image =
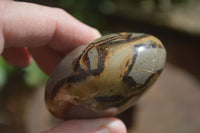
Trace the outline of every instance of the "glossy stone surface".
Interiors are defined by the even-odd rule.
[[[83,46],[76,49],[66,56],[53,73],[50,78],[45,91],[45,99],[50,112],[57,117],[62,119],[87,118],[93,118],[116,115],[133,105],[138,98],[144,93],[147,88],[153,84],[160,74],[165,64],[166,58],[166,50],[160,41],[153,36],[147,34],[137,33],[127,33],[110,34],[102,37],[94,41],[87,46]]]

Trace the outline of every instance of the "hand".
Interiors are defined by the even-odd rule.
[[[46,7],[34,4],[21,2],[17,2],[6,0],[1,0],[0,3],[0,52],[3,56],[5,60],[14,65],[20,67],[24,67],[30,64],[33,58],[38,64],[41,69],[49,75],[55,67],[61,60],[64,56],[72,50],[80,45],[87,44],[91,41],[100,36],[98,31],[80,22],[61,9],[55,8]],[[79,120],[73,120],[67,121],[50,130],[44,133],[65,133],[63,132],[72,133],[109,133],[125,133],[126,131],[125,125],[119,119],[113,118],[100,118],[102,119]]]
[[[1,0],[0,3],[0,50],[3,51],[3,57],[10,63],[16,66],[21,67],[27,66],[31,61],[31,56],[33,57],[43,71],[49,74],[65,55],[73,49],[80,45],[86,44],[91,41],[100,36],[98,31],[80,22],[67,13],[62,9],[46,7],[34,4],[30,4],[22,2],[17,2],[6,0]]]
[[[119,120],[115,118],[100,118],[102,119],[98,119],[82,120],[73,120],[67,121],[52,129],[48,131],[42,133],[76,133],[126,133],[126,129],[123,123]]]

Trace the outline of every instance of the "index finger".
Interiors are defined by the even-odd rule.
[[[59,51],[63,52],[67,52],[76,47],[82,44],[88,43],[98,36],[100,35],[96,30],[82,23],[73,17],[63,10],[58,8],[52,8],[34,4],[29,3],[17,2],[10,1],[5,3],[1,15],[3,23],[3,28],[5,47],[21,47],[26,46],[31,47],[35,47],[47,45],[53,49]]]
[[[86,44],[91,41],[100,36],[99,32],[93,28],[90,27],[82,23],[61,9],[47,7],[29,3],[9,1],[3,0],[0,6],[0,27],[3,34],[4,43],[6,48],[21,47],[28,47],[38,64],[45,72],[49,74],[53,70],[57,63],[61,60],[62,56],[66,54],[73,49],[79,45]],[[16,58],[12,58],[14,57],[10,54],[17,55],[12,52],[7,52],[8,50],[5,53],[7,59],[11,62],[16,62]],[[0,44],[0,48],[4,46]],[[24,60],[22,59],[19,61],[21,62]]]

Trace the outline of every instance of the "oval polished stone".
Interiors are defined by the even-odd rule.
[[[165,64],[166,58],[166,51],[160,40],[151,35],[140,33],[128,33],[124,32],[122,33],[112,34],[106,35],[94,41],[87,46],[82,46],[74,50],[66,56],[51,75],[46,88],[45,94],[45,98],[48,108],[52,114],[59,118],[64,119],[98,118],[99,117],[112,116],[120,113],[133,105],[138,98],[144,93],[146,89],[154,83],[159,76]]]

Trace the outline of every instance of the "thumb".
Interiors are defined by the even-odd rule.
[[[73,120],[67,121],[61,124],[54,128],[44,132],[42,133],[126,133],[126,128],[124,124],[121,120],[114,118],[101,118],[99,119],[78,120]]]

